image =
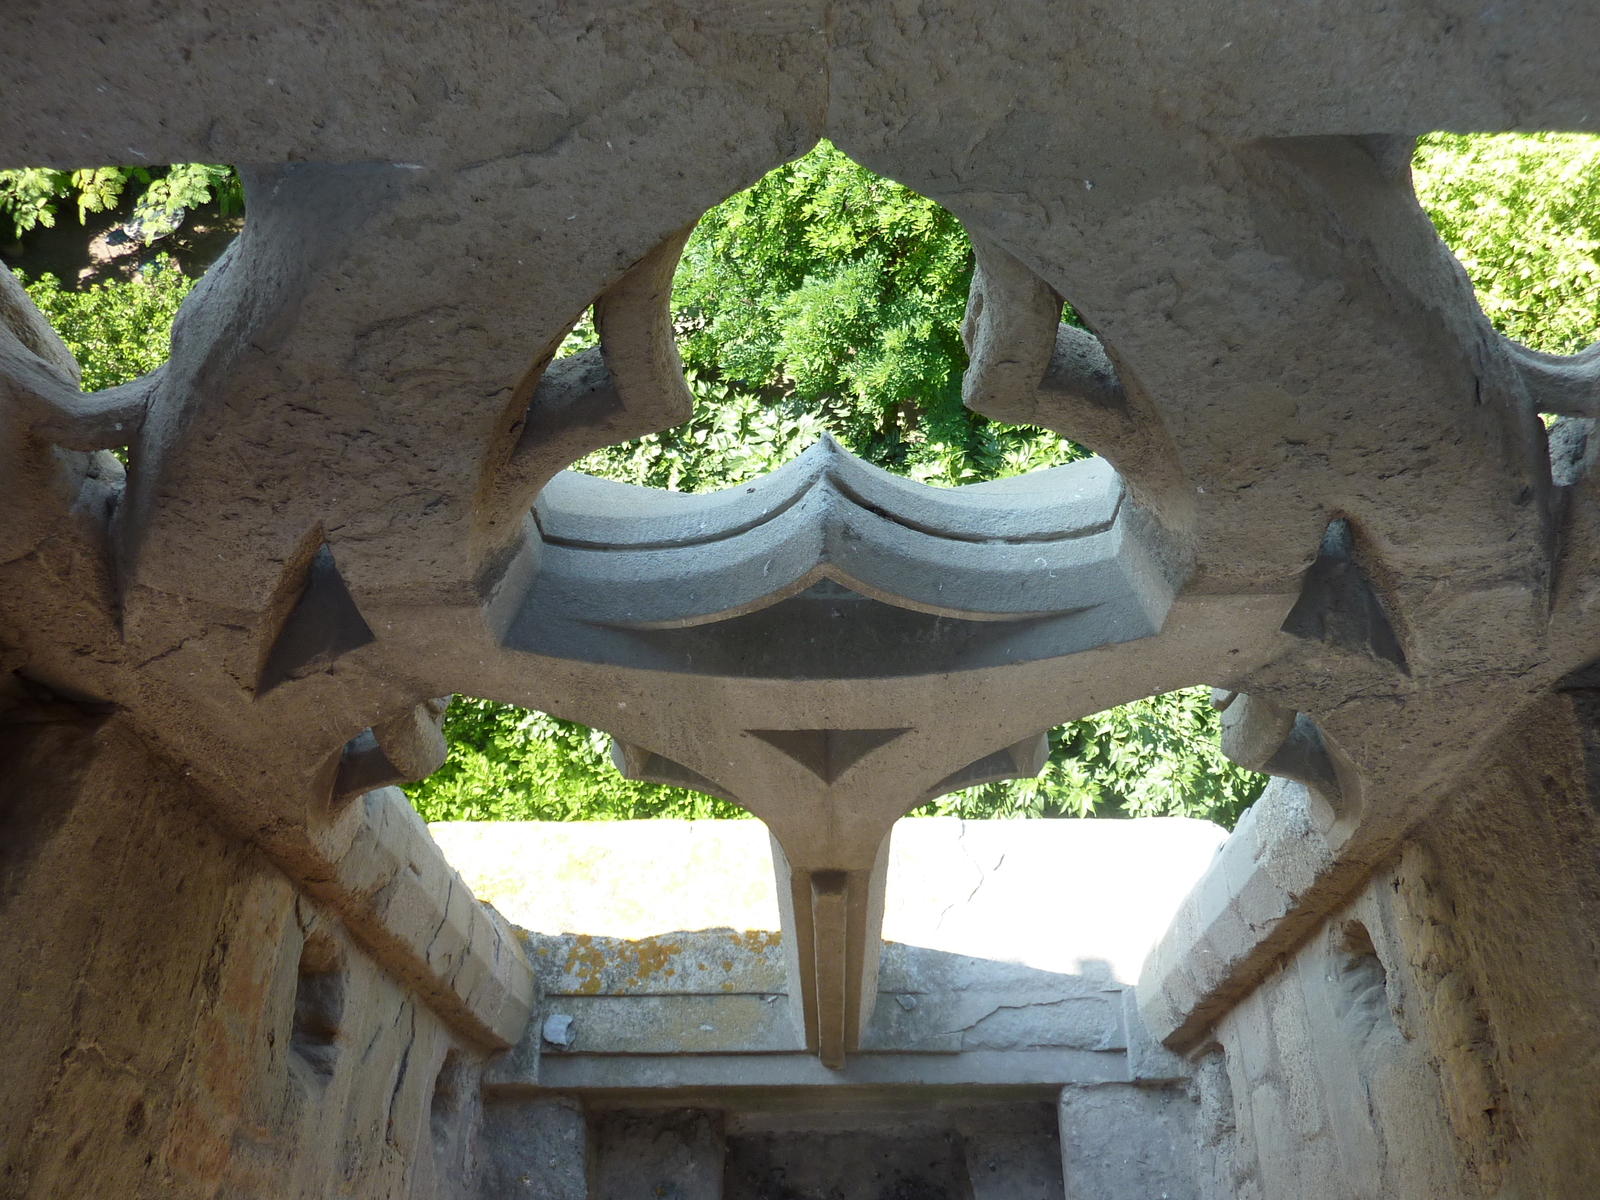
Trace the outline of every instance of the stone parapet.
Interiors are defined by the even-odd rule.
[[[480,903],[443,854],[399,788],[383,788],[356,800],[349,818],[348,842],[327,880],[306,883],[307,890],[338,914],[350,931],[394,977],[414,989],[422,1000],[467,1040],[489,1050],[507,1049],[519,1040],[535,1003],[534,974],[508,924],[490,907]]]
[[[1182,1078],[1185,1069],[1142,1031],[1128,997],[1132,975],[1191,881],[1205,868],[1225,835],[1213,825],[1189,820],[1015,822],[918,819],[897,825],[888,861],[889,895],[875,1001],[859,1047],[838,1071],[807,1054],[793,1017],[794,988],[777,919],[769,841],[760,822],[628,822],[499,824],[440,824],[432,830],[478,894],[497,903],[516,925],[544,1003],[515,1050],[490,1068],[491,1086],[599,1092],[636,1089],[658,1093],[724,1088],[811,1089],[842,1086],[1053,1086]]]
[[[1138,1009],[1151,1036],[1173,1050],[1188,1051],[1261,977],[1272,960],[1292,949],[1320,923],[1325,913],[1300,899],[1335,864],[1333,853],[1311,823],[1304,786],[1277,778],[1244,816],[1178,910],[1172,924],[1146,960],[1138,984]]]

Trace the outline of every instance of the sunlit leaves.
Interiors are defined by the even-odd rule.
[[[1600,136],[1544,133],[1488,135],[1433,134],[1420,140],[1412,169],[1417,196],[1471,279],[1486,316],[1500,332],[1535,349],[1560,354],[1575,353],[1600,338]]]
[[[731,487],[769,472],[815,442],[824,430],[820,416],[791,406],[765,404],[750,393],[737,391],[724,383],[710,383],[688,371],[686,375],[695,400],[694,415],[687,425],[595,453],[573,465],[577,470],[627,483],[676,491],[699,492]]]
[[[992,452],[989,422],[961,407],[960,382],[967,360],[958,334],[972,271],[971,248],[958,221],[930,200],[861,168],[825,141],[705,215],[686,248],[672,294],[684,360],[702,379],[727,384],[733,393],[753,395],[795,417],[812,413],[851,450],[880,465],[944,484],[989,476],[975,456]]]
[[[176,164],[170,167],[108,166],[66,172],[40,168],[25,168],[0,171],[0,215],[8,216],[17,238],[37,227],[54,228],[59,203],[73,200],[82,224],[90,213],[110,211],[118,207],[130,182],[136,186],[132,221],[148,243],[175,230],[186,211],[217,200],[222,216],[243,208],[243,192],[238,176],[231,166],[206,164]]]
[[[0,169],[0,213],[8,217],[18,237],[38,226],[50,228],[55,226],[56,201],[71,192],[71,178],[67,173],[41,168]]]
[[[660,817],[699,818],[744,816],[743,811],[723,801],[685,790],[623,780],[609,761],[609,737],[578,724],[538,713],[480,700],[457,698],[446,713],[445,734],[451,750],[445,764],[424,782],[406,787],[415,808],[427,820],[592,820]]]
[[[1265,786],[1266,777],[1238,768],[1221,755],[1217,714],[1209,702],[1209,688],[1186,689],[1119,706],[1051,730],[1050,760],[1038,778],[988,784],[939,798],[917,811],[924,815],[953,815],[971,818],[1006,816],[1189,816],[1213,820],[1230,828]]]
[[[71,187],[78,192],[77,203],[79,223],[84,224],[88,213],[108,211],[115,208],[119,201],[128,178],[128,173],[125,169],[113,167],[100,167],[73,171],[70,180]]]
[[[55,276],[47,273],[31,284],[18,272],[30,297],[52,324],[82,368],[82,388],[92,392],[127,382],[163,364],[170,355],[170,328],[179,305],[194,284],[164,254],[135,274],[127,283],[97,284],[85,291],[64,290]]]

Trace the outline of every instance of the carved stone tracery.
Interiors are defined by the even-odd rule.
[[[1600,26],[1583,14],[1518,32],[1511,51],[1466,20],[1417,62],[1423,14],[1344,14],[1344,36],[1371,49],[1361,70],[1260,5],[1183,15],[1135,11],[1116,21],[1049,5],[1001,15],[911,18],[872,9],[544,12],[464,53],[485,9],[459,14],[436,46],[398,35],[375,14],[350,14],[340,49],[416,83],[403,116],[299,51],[269,63],[250,32],[266,17],[237,14],[156,88],[127,63],[167,59],[158,22],[119,37],[114,58],[92,32],[111,18],[87,2],[34,27],[0,22],[0,44],[45,46],[16,71],[0,147],[7,163],[232,160],[245,170],[249,223],[183,307],[170,363],[143,381],[85,396],[74,364],[9,276],[0,276],[0,454],[11,508],[0,539],[5,671],[51,693],[111,704],[291,877],[326,884],[351,797],[439,758],[429,698],[455,691],[583,720],[614,734],[628,775],[705,787],[766,818],[781,850],[794,979],[805,995],[806,1042],[837,1063],[869,1008],[885,842],[897,816],[944,788],[1036,769],[1039,731],[1122,701],[1184,684],[1218,684],[1231,700],[1229,746],[1242,760],[1304,781],[1326,801],[1325,836],[1340,859],[1300,900],[1325,909],[1427,813],[1511,715],[1595,654],[1594,478],[1566,467],[1553,482],[1540,412],[1591,416],[1600,367],[1532,353],[1496,335],[1411,194],[1401,130],[1574,127],[1598,99],[1590,69]],[[697,215],[825,134],[868,165],[946,204],[968,225],[979,260],[964,332],[977,411],[1071,436],[1104,457],[1023,479],[938,493],[872,471],[827,442],[777,474],[709,498],[656,496],[559,473],[587,451],[681,422],[689,410],[667,309],[672,268]],[[66,101],[41,62],[79,61],[123,98]],[[593,303],[599,349],[556,361],[575,316]],[[662,37],[610,43],[650,12]],[[1062,71],[1047,46],[1073,46],[1085,69]],[[1241,72],[1227,48],[1253,46],[1258,68]],[[103,452],[127,444],[126,479]]]

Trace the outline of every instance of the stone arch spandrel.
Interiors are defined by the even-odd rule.
[[[422,165],[289,168],[252,197],[251,220],[267,228],[242,240],[209,304],[239,308],[235,328],[207,329],[224,347],[196,345],[203,331],[177,337],[174,362],[152,415],[131,496],[140,525],[138,562],[128,579],[159,591],[211,592],[217,601],[249,608],[272,584],[269,564],[287,532],[322,520],[358,591],[470,597],[483,545],[471,533],[485,448],[496,446],[528,372],[551,355],[573,318],[662,240],[789,152],[783,131],[769,128],[733,157],[708,160],[689,144],[640,140],[637,158],[619,167],[599,122],[583,143],[535,163],[504,161],[454,172]],[[260,481],[264,491],[226,532],[183,514],[206,513],[237,493],[240,475]],[[298,176],[359,175],[365,187],[294,198]],[[214,529],[246,567],[220,576],[196,568],[215,559],[202,545]],[[360,206],[363,190],[372,196],[370,210],[349,220],[343,236],[302,247],[310,231]],[[263,285],[279,294],[263,303]]]

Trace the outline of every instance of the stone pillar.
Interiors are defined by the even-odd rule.
[[[1057,1115],[1048,1104],[1024,1106],[1012,1105],[956,1111],[951,1116],[962,1139],[973,1200],[1064,1200],[1061,1151]]]
[[[1164,1200],[1205,1200],[1196,1184],[1191,1141],[1195,1105],[1181,1088],[1109,1085],[1094,1087],[1065,1087],[1058,1102],[1065,1200],[1119,1200],[1123,1197],[1160,1198]]]

